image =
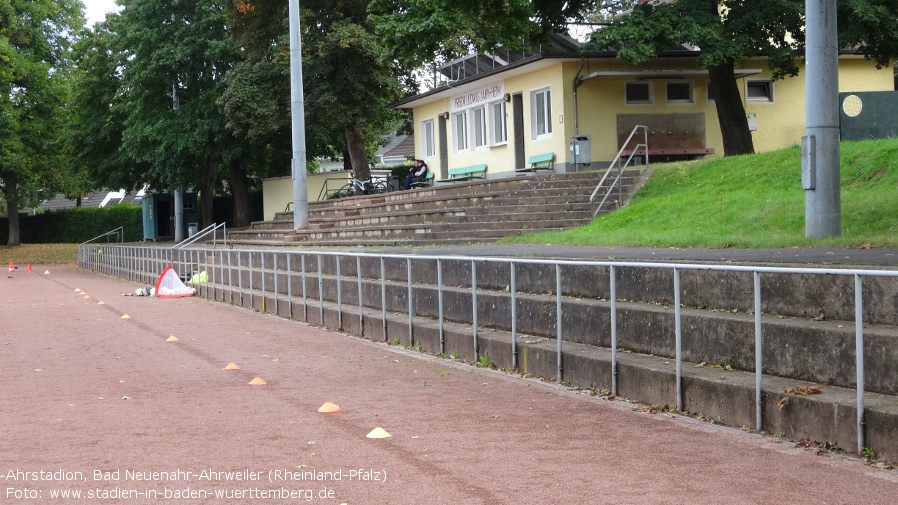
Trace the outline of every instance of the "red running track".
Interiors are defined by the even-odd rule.
[[[865,504],[894,503],[898,494],[898,473],[873,468],[850,458],[823,456],[773,440],[666,415],[648,414],[623,403],[611,402],[538,382],[431,357],[203,299],[161,299],[121,296],[142,286],[72,268],[41,266],[30,272],[20,270],[0,285],[0,504],[198,503],[215,504],[283,503],[370,504],[552,504],[559,503],[656,504]],[[342,407],[339,414],[321,414],[316,410],[328,400]],[[379,426],[392,437],[372,440],[365,436]],[[262,387],[247,384],[257,375],[268,382]],[[59,497],[63,491],[82,494],[80,499]],[[223,371],[230,361],[239,364],[240,371]]]

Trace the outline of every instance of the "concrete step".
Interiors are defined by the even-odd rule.
[[[590,221],[596,206],[587,200],[604,173],[597,171],[568,174],[539,174],[500,179],[442,184],[429,188],[314,202],[309,205],[309,229],[296,232],[292,229],[292,212],[277,213],[274,220],[254,223],[250,230],[232,234],[231,239],[236,243],[282,240],[286,243],[324,241],[329,243],[370,240],[395,242],[429,240],[440,242],[461,242],[494,240],[506,236],[519,234],[531,229],[558,229],[560,223],[568,227],[580,226]],[[633,190],[639,170],[626,171],[623,189],[625,194]],[[613,197],[602,209],[603,213],[618,208],[617,200]],[[441,224],[435,234],[432,224]],[[465,239],[465,230],[475,232]]]

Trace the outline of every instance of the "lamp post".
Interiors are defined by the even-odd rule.
[[[841,235],[840,179],[838,91],[838,48],[836,0],[806,0],[806,135],[802,140],[802,186],[806,191],[805,224],[805,237],[810,238],[820,238],[837,237]]]
[[[294,229],[308,229],[308,207],[304,108],[302,78],[302,57],[299,15],[299,0],[289,0],[289,6],[291,98],[292,140],[293,153],[292,161],[294,223]]]

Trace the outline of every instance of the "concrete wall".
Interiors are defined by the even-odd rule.
[[[263,220],[273,220],[276,213],[284,211],[288,203],[293,201],[293,179],[289,177],[263,179]],[[307,194],[308,202],[317,201],[323,187],[327,183],[329,189],[336,189],[349,180],[349,173],[344,171],[312,174],[307,175]]]
[[[562,266],[562,351],[559,358],[555,265],[525,264],[516,265],[516,352],[512,352],[510,266],[494,261],[477,261],[476,323],[471,259],[442,258],[443,295],[433,284],[438,273],[433,259],[367,256],[359,259],[361,282],[355,257],[286,250],[195,249],[176,252],[167,248],[95,245],[79,247],[79,266],[145,284],[152,283],[165,265],[174,264],[177,271],[208,271],[209,282],[195,285],[198,295],[258,311],[298,319],[381,342],[399,343],[476,362],[483,356],[497,366],[589,389],[611,388],[610,310],[607,266]],[[761,409],[763,427],[768,433],[785,432],[790,439],[837,440],[848,450],[857,446],[853,323],[833,319],[853,316],[852,276],[763,273],[763,377]],[[682,410],[739,426],[754,425],[754,317],[742,309],[752,297],[751,273],[682,270]],[[617,394],[646,403],[672,407],[677,403],[671,270],[618,266]],[[864,277],[865,325],[865,444],[884,458],[898,458],[898,379],[893,372],[898,355],[898,278]],[[808,382],[819,384],[823,394],[802,396],[783,391]],[[826,320],[812,320],[806,314],[823,309]]]

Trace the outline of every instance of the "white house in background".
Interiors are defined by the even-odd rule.
[[[127,203],[135,205],[140,205],[143,198],[147,193],[149,189],[148,185],[144,185],[139,191],[130,193],[123,189],[116,191],[102,190],[98,190],[87,193],[83,193],[81,199],[81,206],[86,208],[93,207],[97,207],[102,208],[108,205],[116,205],[122,203]],[[77,207],[77,201],[66,198],[64,194],[58,194],[51,198],[41,200],[40,204],[35,208],[43,211],[50,211]],[[22,213],[30,213],[35,209],[22,210]]]

